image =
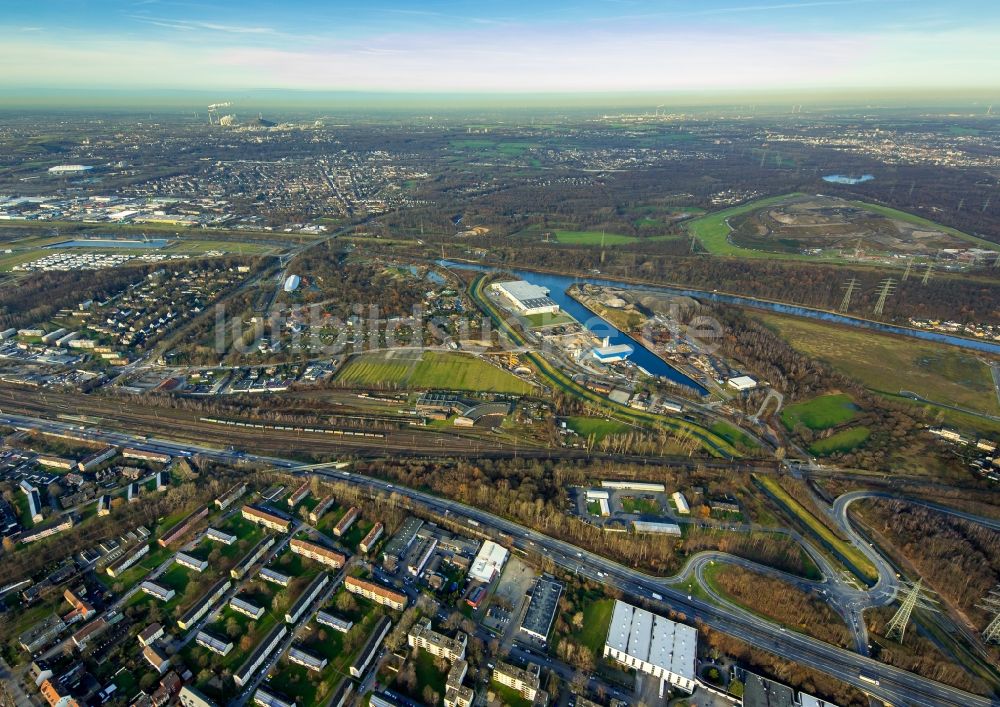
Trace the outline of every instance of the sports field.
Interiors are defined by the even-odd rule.
[[[989,367],[977,354],[948,345],[911,339],[843,326],[772,314],[755,314],[759,319],[775,330],[796,349],[809,356],[820,360],[877,392],[896,395],[902,390],[913,392],[930,401],[995,415],[1000,413]]]
[[[340,384],[385,389],[434,389],[525,394],[532,392],[531,386],[523,380],[472,355],[452,352],[424,351],[384,351],[361,354],[351,359],[337,375],[336,379]]]
[[[787,406],[782,410],[781,417],[783,423],[790,430],[800,423],[812,430],[823,430],[831,428],[851,420],[857,413],[857,408],[850,397],[844,394],[830,394],[819,396],[806,401]]]

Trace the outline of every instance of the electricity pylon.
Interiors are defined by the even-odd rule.
[[[928,262],[927,268],[922,279],[922,285],[927,285],[930,278],[933,267],[933,261]]]
[[[885,278],[880,284],[879,296],[875,307],[874,312],[877,315],[882,315],[886,299],[893,291],[895,284],[895,280],[891,278]]]
[[[906,281],[910,274],[912,266],[912,260],[908,259],[906,267],[903,275],[901,279],[902,281]]]
[[[992,618],[982,633],[983,638],[986,643],[995,642],[1000,643],[1000,589],[993,589],[977,606],[981,609],[992,615]]]
[[[886,638],[903,643],[906,629],[909,623],[913,609],[918,608],[929,611],[938,611],[936,600],[923,593],[929,591],[922,588],[922,578],[915,583],[903,585],[898,592],[902,598],[901,606],[889,622],[885,634]]]
[[[850,278],[842,287],[845,291],[839,309],[840,312],[846,312],[849,307],[850,301],[858,285],[858,282],[856,278]]]

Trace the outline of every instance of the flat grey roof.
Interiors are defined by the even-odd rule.
[[[793,690],[789,686],[773,681],[751,672],[746,671],[744,681],[744,693],[743,704],[747,707],[793,707],[795,703]]]
[[[547,636],[558,608],[558,602],[563,588],[560,583],[544,578],[539,578],[536,582],[527,610],[521,623],[521,628],[537,635]]]

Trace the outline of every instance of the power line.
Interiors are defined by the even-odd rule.
[[[891,278],[885,278],[880,284],[879,296],[875,307],[874,312],[877,316],[883,314],[885,302],[888,296],[893,292],[895,285],[895,280]]]
[[[846,312],[849,307],[851,299],[859,283],[857,279],[852,277],[841,288],[845,290],[839,309],[840,312]]]
[[[927,267],[927,268],[922,279],[922,285],[927,285],[929,281],[933,268],[933,261],[929,261]]]
[[[1000,643],[1000,589],[992,589],[977,606],[992,615],[992,618],[983,632],[982,635],[985,642],[995,642]]]
[[[903,598],[899,609],[887,625],[886,638],[903,643],[905,632],[910,620],[913,610],[917,608],[934,612],[938,611],[936,600],[929,596],[929,590],[924,590],[921,578],[916,583],[905,585],[900,589],[900,594]]]

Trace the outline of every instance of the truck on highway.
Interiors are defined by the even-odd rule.
[[[651,595],[652,598],[659,601],[663,601],[663,599],[664,599],[662,595],[658,593],[652,592]]]
[[[861,673],[859,675],[859,679],[864,682],[866,682],[878,686],[881,684],[878,678],[867,674]]]

